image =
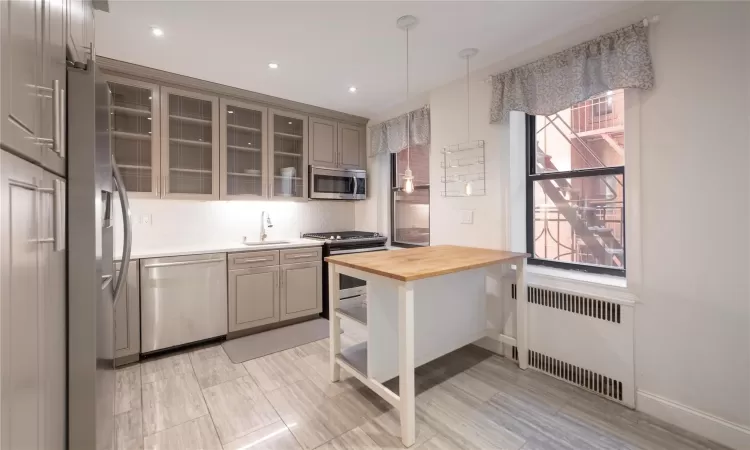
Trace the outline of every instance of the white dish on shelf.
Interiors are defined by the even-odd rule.
[[[261,173],[261,171],[257,169],[246,169],[243,171],[245,174],[256,175],[260,175]]]

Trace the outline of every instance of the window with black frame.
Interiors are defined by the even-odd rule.
[[[528,171],[526,187],[527,195],[527,250],[532,256],[529,263],[562,268],[624,276],[626,265],[625,242],[625,154],[624,91],[618,90],[603,93],[552,115],[527,116],[527,151]]]
[[[429,173],[429,157],[430,149],[429,145],[410,147],[409,152],[405,149],[398,153],[391,154],[391,245],[407,247],[429,246],[430,240],[429,213],[430,194]],[[414,188],[413,192],[407,193],[404,189],[404,174],[408,164],[412,172]]]

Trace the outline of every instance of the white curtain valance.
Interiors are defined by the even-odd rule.
[[[407,136],[409,136],[411,146],[415,146],[429,144],[430,140],[430,114],[429,105],[378,124],[370,128],[371,134],[371,147],[370,156],[385,153],[397,153],[407,147]]]
[[[623,28],[507,72],[492,76],[492,98],[489,123],[506,122],[510,111],[514,110],[534,115],[550,115],[605,91],[626,88],[650,89],[655,81],[648,44],[647,28],[641,22]]]

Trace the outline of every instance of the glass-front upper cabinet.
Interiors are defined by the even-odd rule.
[[[162,160],[163,192],[162,197],[207,200],[219,198],[219,110],[218,98],[193,92],[179,90],[162,86],[161,90],[162,130]]]
[[[159,86],[139,81],[110,76],[107,79],[111,95],[110,109],[111,127],[111,144],[116,163],[122,175],[124,186],[129,196],[152,198],[161,196],[160,188],[159,113]]]
[[[221,98],[220,105],[221,129],[220,141],[221,153],[221,180],[220,193],[222,199],[260,198],[268,195],[268,164],[267,157],[268,153],[267,138],[267,108],[253,104],[229,100]]]
[[[269,170],[271,177],[271,198],[306,199],[308,194],[307,180],[308,176],[308,117],[290,112],[275,110],[269,110],[270,117],[269,122],[270,145]]]

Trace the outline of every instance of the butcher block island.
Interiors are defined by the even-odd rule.
[[[527,254],[488,249],[444,245],[398,250],[331,256],[325,258],[329,265],[330,375],[333,382],[339,381],[342,367],[400,411],[402,441],[407,448],[415,443],[415,368],[473,342],[487,335],[487,301],[499,301],[496,295],[488,294],[487,279],[492,277],[488,269],[501,264],[515,264],[517,290],[516,337],[501,335],[493,336],[502,342],[517,346],[519,367],[525,370],[528,360],[526,329],[527,294],[525,272]],[[367,281],[366,304],[342,305],[338,296],[339,273]],[[368,338],[366,342],[341,349],[340,320],[343,316],[366,325]],[[399,395],[384,386],[384,381],[399,377]]]

